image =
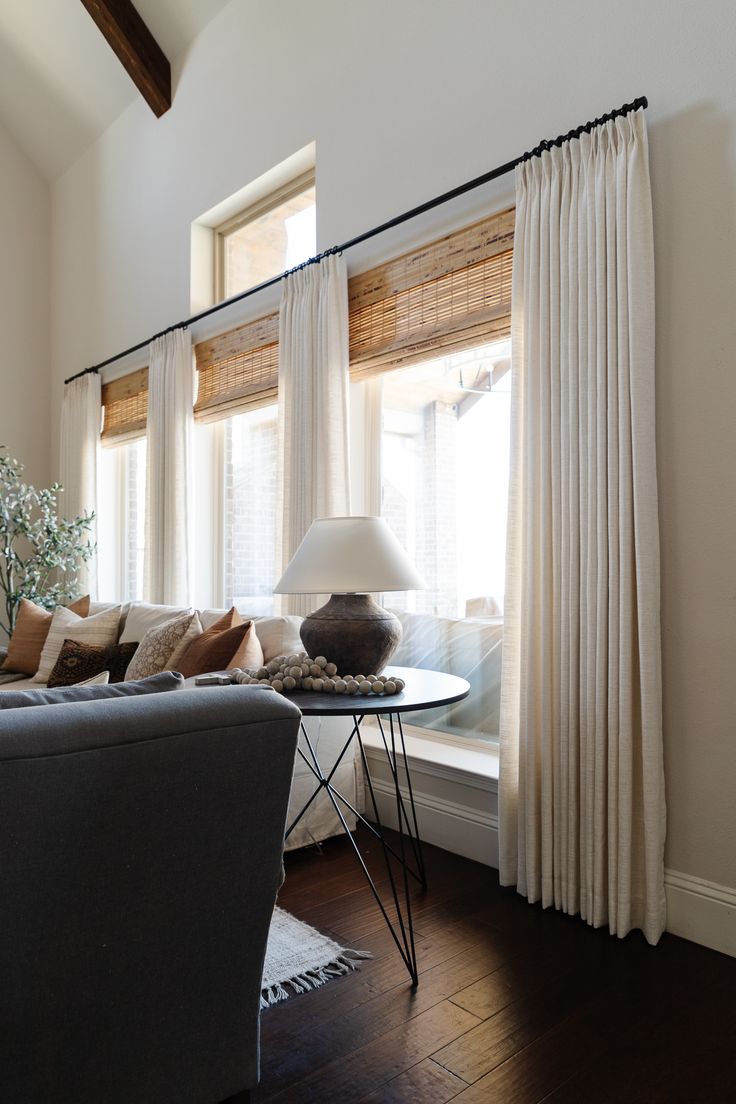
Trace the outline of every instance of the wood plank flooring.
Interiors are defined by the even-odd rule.
[[[571,918],[527,904],[515,892],[499,888],[496,871],[429,846],[425,847],[430,889],[414,896],[420,983],[415,992],[346,840],[336,838],[321,848],[286,855],[287,878],[278,900],[282,907],[343,943],[373,953],[358,972],[268,1010],[262,1017],[261,1082],[253,1101],[280,1104],[446,1104],[701,1104],[736,1104],[736,960],[668,935],[653,949],[637,933],[622,941]],[[376,879],[385,885],[380,846],[364,831],[360,842]]]

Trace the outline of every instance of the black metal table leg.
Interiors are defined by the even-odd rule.
[[[411,821],[405,805],[398,765],[394,715],[389,711],[391,749],[379,717],[379,723],[390,767],[397,810],[399,845],[398,851],[388,843],[380,816],[360,730],[365,715],[354,715],[352,729],[328,775],[323,772],[315,748],[303,723],[302,730],[308,753],[299,747],[299,754],[318,782],[315,790],[288,828],[287,839],[321,792],[326,793],[348,838],[373,895],[415,987],[419,983],[411,896],[410,875],[426,889],[426,878],[413,793],[400,718],[396,714],[407,783]],[[375,827],[345,798],[333,784],[332,780],[349,747],[357,738],[375,820]],[[350,811],[380,842],[389,881],[391,901],[395,909],[396,921],[392,919],[345,818],[343,807]],[[392,860],[399,863],[403,876],[401,893],[395,877]],[[405,848],[408,840],[418,870],[409,863]]]

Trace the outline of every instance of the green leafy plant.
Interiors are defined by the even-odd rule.
[[[0,596],[0,603],[4,602],[4,622],[0,606],[0,626],[10,637],[14,628],[18,605],[23,597],[49,610],[76,597],[79,572],[82,564],[93,556],[95,549],[90,537],[95,514],[88,513],[73,519],[59,517],[58,496],[64,489],[57,482],[48,489],[39,490],[22,480],[23,465],[8,456],[0,445]]]

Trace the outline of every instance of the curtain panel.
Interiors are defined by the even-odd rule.
[[[64,490],[60,503],[63,516],[71,518],[88,511],[96,512],[97,506],[97,462],[101,428],[101,381],[97,372],[90,372],[65,385],[61,413],[60,480]],[[80,565],[79,580],[80,593],[89,593],[94,599],[97,594],[97,564],[96,557]],[[90,533],[90,541],[96,542],[96,520]]]
[[[342,256],[329,256],[288,276],[284,281],[279,322],[279,367],[278,374],[279,440],[282,519],[278,572],[282,574],[313,520],[319,517],[342,516],[350,514],[348,371],[348,305],[346,268]],[[321,603],[314,595],[284,595],[282,599],[284,612],[305,615]]]
[[[191,339],[187,329],[177,329],[151,341],[148,377],[146,504],[145,522],[144,597],[149,602],[180,606],[189,606],[191,587],[191,510],[190,501],[192,482],[191,443],[194,395],[194,369]]]
[[[512,440],[501,718],[500,879],[527,897],[623,935],[640,927],[652,944],[658,940],[665,923],[663,864],[665,809],[662,743],[658,528],[654,430],[654,285],[652,220],[646,125],[640,110],[522,163],[516,171],[517,208],[513,270],[512,343]]]

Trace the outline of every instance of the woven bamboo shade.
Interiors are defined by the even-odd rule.
[[[199,378],[198,395],[194,410],[195,420],[210,421],[270,404],[277,400],[278,386],[278,339],[279,323],[278,314],[273,314],[196,345],[195,352]]]
[[[145,436],[146,430],[148,399],[148,369],[147,367],[102,385],[102,404],[104,408],[104,419],[101,441],[104,446],[112,446]]]
[[[351,377],[361,378],[430,356],[441,355],[476,344],[508,337],[510,333],[512,258],[513,254],[514,208],[510,208],[360,275],[349,281],[350,343]]]

